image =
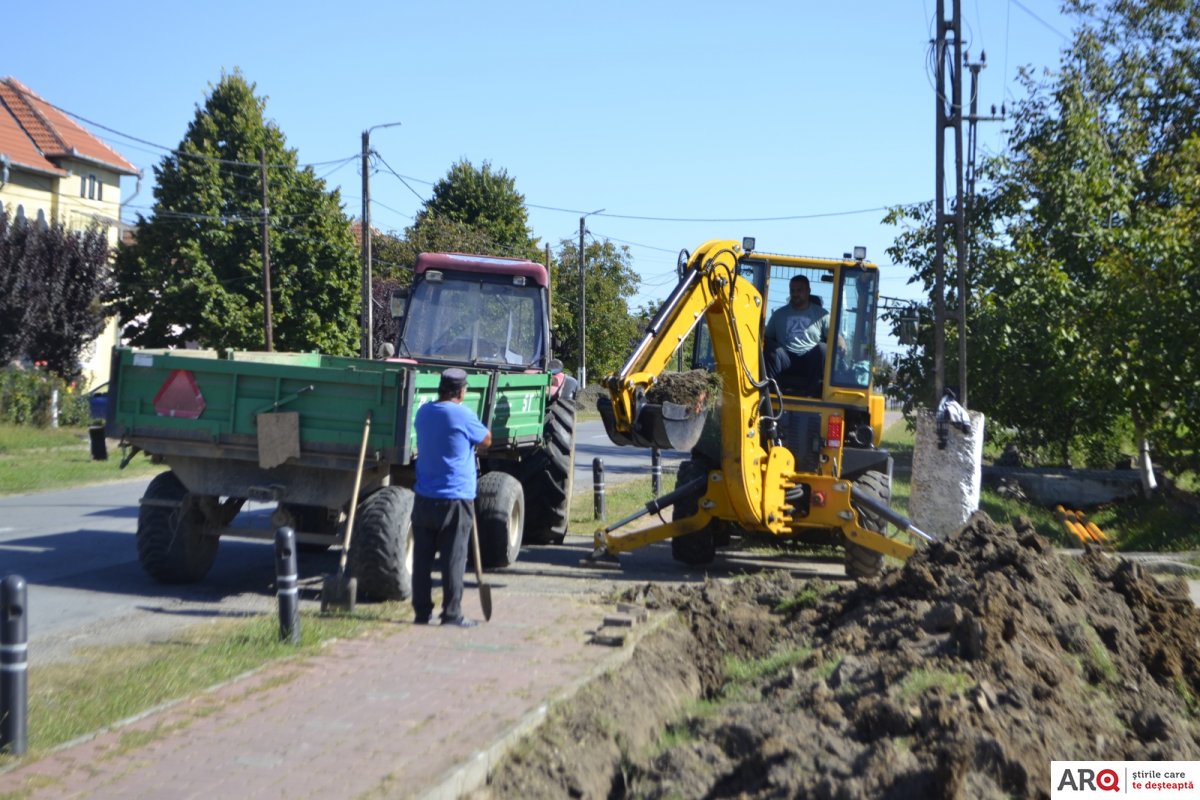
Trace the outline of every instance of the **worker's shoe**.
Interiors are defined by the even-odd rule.
[[[475,620],[464,617],[459,617],[456,619],[443,619],[442,624],[444,626],[450,626],[462,628],[473,628],[478,626],[480,624]]]

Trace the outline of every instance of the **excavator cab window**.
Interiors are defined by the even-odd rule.
[[[843,269],[839,288],[840,298],[834,327],[838,338],[837,356],[830,372],[830,380],[833,385],[861,389],[867,388],[871,381],[878,286],[878,270],[853,267]]]

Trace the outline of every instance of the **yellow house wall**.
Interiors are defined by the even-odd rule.
[[[58,220],[69,230],[82,231],[96,223],[105,229],[110,247],[115,250],[119,237],[119,221],[121,190],[119,174],[87,162],[66,160],[58,165],[72,173],[62,178],[29,172],[14,166],[10,168],[10,179],[0,190],[0,201],[10,216],[15,216],[18,206],[23,206],[26,219],[36,220],[40,210],[47,221]],[[119,341],[119,321],[114,317],[108,320],[102,334],[81,353],[82,388],[86,391],[107,382],[109,378],[111,349]],[[80,180],[93,174],[103,185],[103,200],[93,200],[80,196]]]

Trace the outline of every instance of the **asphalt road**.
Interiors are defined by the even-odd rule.
[[[223,538],[214,567],[202,584],[165,587],[146,576],[137,561],[135,538],[138,504],[148,478],[73,489],[0,498],[0,576],[21,575],[28,585],[28,626],[32,657],[44,662],[67,658],[76,647],[163,638],[190,622],[275,611],[274,558],[270,541]],[[610,484],[650,473],[650,451],[611,445],[599,421],[581,423],[577,432],[576,492],[592,492],[592,459],[602,457]],[[525,549],[517,565],[494,580],[575,580],[595,572],[577,568],[578,560],[590,550],[590,536],[571,537],[563,547]],[[316,605],[322,575],[337,571],[336,550],[325,554],[301,554],[300,570],[304,602]],[[689,576],[678,573],[668,554],[626,557],[638,565],[627,578],[649,579],[646,569],[668,568],[675,579],[688,580]],[[269,530],[269,506],[248,504],[239,521]],[[663,473],[671,473],[685,453],[665,453]],[[606,581],[622,581],[621,574],[609,571],[594,573]],[[671,477],[664,477],[664,486],[674,485]]]

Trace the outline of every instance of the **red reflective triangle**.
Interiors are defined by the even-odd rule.
[[[163,416],[195,419],[199,417],[206,407],[205,401],[198,387],[193,374],[187,370],[174,370],[164,382],[153,400],[153,405],[158,415]]]

